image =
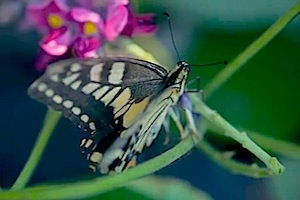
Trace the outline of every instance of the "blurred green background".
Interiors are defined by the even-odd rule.
[[[161,63],[171,66],[175,65],[177,59],[170,39],[170,35],[166,19],[160,14],[166,11],[171,15],[175,39],[181,58],[189,63],[196,64],[210,63],[222,60],[231,61],[259,36],[297,1],[292,0],[282,1],[277,0],[247,1],[230,0],[226,1],[217,1],[201,0],[183,1],[177,0],[169,1],[149,0],[140,1],[134,0],[136,7],[141,13],[156,13],[159,29],[156,35],[156,39],[144,37],[136,39],[143,47],[155,55]],[[300,36],[300,20],[297,18],[224,85],[206,101],[209,106],[217,111],[235,126],[243,128],[276,138],[293,142],[299,144],[300,118]],[[18,32],[16,24],[0,26],[0,84],[1,109],[0,124],[0,186],[9,187],[17,176],[28,156],[42,122],[46,107],[29,99],[26,94],[26,89],[33,80],[40,75],[34,71],[33,65],[38,46],[38,35],[33,32]],[[234,174],[218,166],[200,152],[195,150],[188,155],[171,165],[159,171],[158,175],[176,177],[190,183],[194,187],[206,192],[214,199],[300,199],[300,162],[291,158],[279,156],[280,160],[287,169],[281,176],[259,180]],[[62,120],[49,144],[45,155],[31,183],[73,179],[90,176],[90,172],[86,168],[86,163],[78,147],[80,137],[79,130],[66,120]],[[211,67],[193,67],[189,79],[201,76],[201,88],[205,87],[211,80],[225,66],[215,66]],[[128,193],[127,189],[119,189],[118,193],[108,193],[104,196],[99,196],[105,199],[114,199],[110,195],[123,199],[154,199],[150,197],[144,198],[140,190]],[[147,186],[152,192],[160,188]],[[156,142],[154,147],[159,147],[162,143]],[[175,199],[171,195],[163,199]],[[65,155],[69,156],[66,163]]]

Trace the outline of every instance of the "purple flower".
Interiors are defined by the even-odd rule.
[[[180,103],[184,109],[192,110],[192,103],[187,94],[185,93],[184,93],[180,96],[179,101]]]
[[[194,121],[197,125],[198,123],[201,119],[201,117],[200,113],[194,111],[193,109],[193,105],[190,99],[186,93],[183,93],[179,99],[179,104],[181,104],[183,108],[191,111],[193,116]]]
[[[55,58],[65,57],[67,53],[73,52],[76,57],[97,57],[101,51],[103,43],[113,41],[120,35],[132,36],[134,34],[143,34],[153,32],[156,27],[153,23],[153,15],[149,14],[138,16],[134,14],[128,5],[128,0],[75,0],[72,7],[68,6],[65,1],[59,0],[47,0],[32,4],[27,7],[27,20],[44,35],[39,44],[42,50],[39,58],[38,69],[45,69],[45,66],[51,61],[51,57]]]

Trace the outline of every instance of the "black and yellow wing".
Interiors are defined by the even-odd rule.
[[[135,164],[137,156],[142,152],[144,146],[150,146],[153,141],[156,137],[159,131],[168,109],[171,105],[177,102],[178,98],[182,93],[186,76],[188,72],[187,67],[178,66],[175,70],[169,72],[161,66],[148,62],[131,58],[109,58],[88,59],[72,59],[58,62],[49,66],[45,74],[31,85],[28,92],[31,97],[41,102],[46,104],[55,110],[61,111],[64,116],[68,118],[81,128],[90,132],[90,136],[81,141],[82,150],[86,153],[92,169],[105,173],[112,171],[120,172],[129,167]],[[188,66],[184,62],[183,66]]]

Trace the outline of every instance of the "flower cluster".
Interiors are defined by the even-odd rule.
[[[63,0],[45,0],[34,3],[28,5],[26,15],[27,22],[34,26],[43,36],[39,44],[41,48],[41,53],[36,63],[37,69],[44,70],[47,64],[53,60],[74,55],[78,57],[97,57],[103,46],[106,41],[114,41],[119,35],[131,36],[134,34],[144,34],[153,32],[156,28],[153,22],[154,14],[136,15],[130,7],[128,0],[74,0],[70,6]]]

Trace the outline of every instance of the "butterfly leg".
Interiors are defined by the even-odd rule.
[[[173,107],[172,106],[169,110],[169,114],[172,119],[174,122],[179,131],[179,132],[181,139],[184,139],[187,135],[187,134],[184,129],[180,121],[180,117],[179,119],[178,114],[177,116]]]
[[[170,140],[170,114],[168,113],[163,123],[163,127],[165,131],[166,134],[165,139],[163,144],[166,145],[168,145]]]

